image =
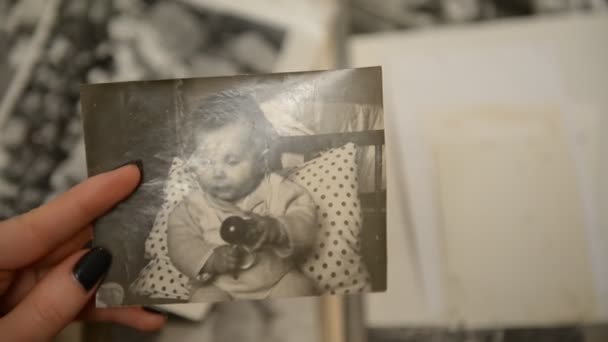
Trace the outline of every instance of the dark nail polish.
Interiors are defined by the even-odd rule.
[[[132,160],[119,165],[113,168],[112,170],[114,170],[118,169],[127,165],[135,165],[139,170],[143,177],[143,161],[140,159],[135,159],[137,160]]]
[[[138,159],[133,161],[129,164],[133,164],[138,167],[142,180],[143,178],[143,161],[140,159]]]
[[[127,165],[135,165],[138,169],[140,173],[140,179],[139,183],[136,188],[137,190],[143,181],[144,177],[143,161],[140,159],[135,159],[137,160],[132,160],[122,164],[112,169],[113,170],[114,170],[118,169]]]
[[[74,277],[82,286],[87,292],[96,285],[99,281],[108,271],[111,265],[112,257],[110,253],[106,249],[99,247],[95,247],[85,254],[76,264],[72,272]]]

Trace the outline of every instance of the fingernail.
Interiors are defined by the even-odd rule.
[[[144,177],[143,161],[140,159],[135,159],[137,160],[132,160],[122,164],[118,166],[111,170],[115,170],[118,169],[127,165],[134,165],[138,168],[140,175],[140,180],[136,188],[137,190],[143,181]]]
[[[143,161],[140,159],[135,159],[137,160],[132,160],[119,165],[113,168],[112,170],[115,170],[128,165],[134,165],[139,169],[140,173],[142,176],[143,178]]]
[[[96,285],[99,281],[108,271],[111,265],[112,257],[110,253],[106,249],[99,247],[95,247],[88,252],[83,256],[80,259],[76,264],[72,272],[74,277],[87,292]]]

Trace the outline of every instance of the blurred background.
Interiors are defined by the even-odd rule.
[[[383,65],[387,123],[387,140],[395,146],[431,146],[432,150],[406,148],[394,150],[391,172],[405,179],[388,185],[393,206],[409,208],[404,216],[389,218],[389,233],[399,231],[389,249],[389,293],[347,300],[359,304],[341,306],[346,312],[318,314],[323,306],[318,300],[279,300],[261,304],[243,303],[202,309],[201,323],[174,316],[162,334],[144,335],[119,327],[70,327],[58,341],[83,340],[312,341],[321,339],[323,326],[346,319],[346,330],[357,331],[369,341],[608,341],[608,297],[608,264],[608,182],[601,175],[608,171],[606,147],[608,70],[605,36],[608,32],[608,0],[244,0],[227,2],[216,0],[0,0],[0,219],[28,211],[87,177],[79,108],[79,85],[89,83],[312,70],[371,65]],[[460,136],[450,136],[459,129],[445,114],[449,97],[470,99],[464,107],[495,115],[497,105],[517,108],[518,128],[567,124],[568,135],[537,135],[548,161],[528,166],[541,172],[530,177],[525,168],[495,169],[461,163],[497,163],[474,150],[477,140],[459,150],[444,146],[464,146],[462,138],[477,134],[484,139],[506,133],[500,142],[490,140],[490,144],[521,143],[522,131],[503,133],[504,121],[479,120]],[[546,187],[573,190],[541,196],[524,209],[549,215],[535,217],[511,230],[512,203],[528,196],[524,193],[507,194],[483,221],[471,206],[454,206],[465,195],[473,204],[487,202],[487,198],[472,195],[472,185],[460,191],[445,180],[469,172],[500,180],[505,174],[535,184],[546,175],[572,168]],[[519,163],[527,151],[502,144],[504,155]],[[504,222],[503,236],[482,226]],[[562,196],[576,199],[545,206],[534,206]],[[494,284],[480,281],[472,268],[495,280]],[[243,327],[242,335],[219,333],[235,326]],[[548,110],[559,114],[544,116],[539,122],[536,113]],[[498,246],[507,246],[500,260],[493,250]],[[558,210],[581,206],[562,218]],[[467,210],[474,211],[472,218],[455,215]],[[550,294],[535,302],[533,296],[541,292]],[[470,156],[458,161],[443,156]],[[428,164],[430,173],[415,167]],[[434,117],[425,124],[421,117]],[[458,241],[464,235],[474,240]],[[430,192],[436,196],[424,202]]]

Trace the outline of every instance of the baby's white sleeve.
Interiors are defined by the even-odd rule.
[[[310,251],[317,237],[317,227],[316,206],[310,194],[304,189],[298,185],[288,180],[283,180],[280,185],[280,191],[272,191],[275,195],[274,201],[281,203],[282,211],[281,215],[275,215],[276,219],[280,222],[284,230],[288,237],[288,242],[287,246],[276,249],[277,254],[282,257],[289,257],[296,254],[301,254]]]
[[[169,216],[168,223],[168,254],[171,261],[177,269],[192,279],[196,279],[217,245],[205,240],[201,229],[192,218],[185,200],[179,204]]]

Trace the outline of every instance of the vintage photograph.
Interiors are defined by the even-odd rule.
[[[84,86],[81,93],[87,162],[90,176],[138,158],[143,162],[144,176],[141,186],[129,199],[96,223],[94,244],[108,248],[114,256],[112,268],[98,294],[98,306],[210,302],[233,300],[362,293],[386,289],[386,188],[381,80],[381,68],[371,67],[345,70],[140,82],[110,83]]]

